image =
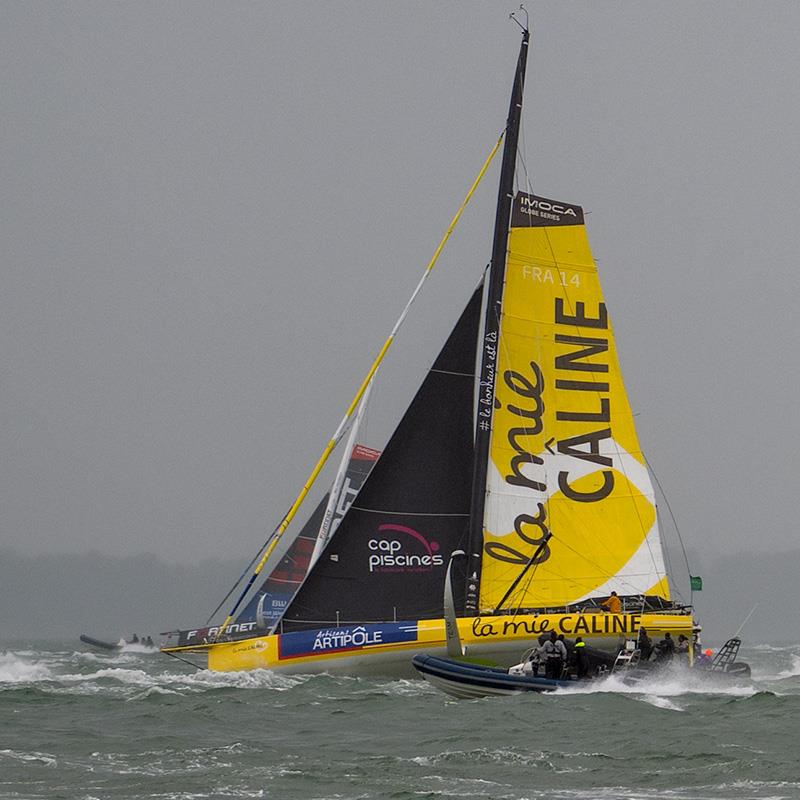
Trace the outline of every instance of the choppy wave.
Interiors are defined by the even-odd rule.
[[[81,694],[131,694],[131,690],[149,689],[155,692],[182,694],[200,693],[220,689],[267,689],[278,692],[286,691],[309,678],[301,676],[288,676],[264,670],[234,673],[156,671],[139,666],[125,658],[125,654],[105,659],[90,654],[78,653],[60,657],[39,658],[25,657],[13,652],[0,655],[0,688],[11,685],[36,687],[46,692]],[[79,671],[70,671],[76,667],[84,667]]]
[[[83,651],[46,651],[20,650],[0,653],[0,690],[23,686],[33,686],[45,692],[72,694],[122,696],[128,699],[142,699],[157,694],[190,695],[212,691],[233,689],[287,692],[308,682],[315,684],[321,698],[355,699],[371,696],[416,696],[429,690],[426,685],[414,680],[382,681],[283,674],[264,670],[233,673],[216,673],[203,670],[194,672],[180,665],[167,670],[163,657],[155,660],[144,647],[141,653],[127,649],[106,655]],[[559,690],[556,695],[620,694],[633,696],[660,707],[680,711],[685,707],[673,700],[688,695],[722,695],[747,698],[764,691],[780,694],[800,694],[800,654],[797,647],[772,645],[752,649],[745,655],[753,664],[753,680],[719,678],[682,672],[657,674],[638,684],[630,685],[615,677]]]
[[[240,673],[196,672],[186,665],[138,652],[93,653],[69,648],[23,647],[0,654],[0,717],[11,722],[11,738],[0,742],[0,796],[141,799],[245,797],[315,800],[492,798],[498,800],[721,800],[753,798],[800,798],[793,727],[800,708],[800,647],[752,647],[743,655],[754,667],[753,681],[708,683],[708,676],[664,673],[634,687],[616,679],[544,694],[456,702],[420,681],[277,674],[263,670]]]
[[[777,678],[782,679],[790,677],[796,677],[800,676],[800,655],[792,653],[791,656],[791,666],[787,669],[781,671],[777,676]]]
[[[291,675],[260,669],[243,672],[222,672],[157,669],[165,663],[164,657],[155,663],[147,653],[144,660],[132,653],[123,651],[107,654],[80,651],[43,653],[28,651],[0,653],[0,689],[23,686],[35,687],[44,692],[62,694],[123,696],[129,699],[141,699],[157,694],[189,695],[231,689],[285,692],[309,682],[315,683],[320,699],[337,699],[343,701],[374,696],[417,696],[421,692],[430,691],[427,685],[415,680],[370,680],[322,675]]]
[[[800,677],[800,655],[796,652],[783,650],[780,654],[772,664],[757,667],[753,672],[753,679],[767,681],[774,680],[781,680]]]
[[[0,687],[4,684],[23,684],[50,679],[52,674],[48,666],[37,659],[34,653],[26,652],[24,656],[20,653],[9,652],[0,654]]]
[[[7,759],[16,760],[24,763],[39,764],[48,767],[57,767],[58,763],[56,757],[50,754],[33,751],[29,752],[18,751],[10,749],[0,749],[0,759]]]

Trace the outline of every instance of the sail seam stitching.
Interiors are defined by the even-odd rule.
[[[383,514],[389,514],[409,516],[432,517],[469,517],[469,513],[425,512],[393,511],[381,509],[372,509],[351,505],[351,509],[368,513]]]
[[[454,376],[467,377],[471,379],[475,379],[475,373],[470,373],[460,372],[447,370],[437,369],[432,367],[429,371]]]

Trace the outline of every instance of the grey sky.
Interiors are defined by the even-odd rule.
[[[291,501],[404,303],[476,171],[503,126],[519,37],[506,15],[516,3],[8,3],[0,24],[2,213],[0,542],[31,554],[95,549],[113,555],[152,551],[167,559],[250,556]],[[687,541],[699,550],[796,546],[797,405],[798,192],[800,3],[536,3],[523,142],[537,192],[584,206],[643,446],[669,496]],[[457,231],[385,372],[371,423],[377,438],[408,400],[489,258],[496,170]]]

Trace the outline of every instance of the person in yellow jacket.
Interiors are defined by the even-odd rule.
[[[621,602],[614,590],[608,598],[608,599],[601,603],[600,605],[610,613],[615,614],[621,613]]]
[[[589,663],[586,651],[586,644],[579,635],[576,639],[573,652],[573,656],[576,675],[579,680],[587,677],[589,669]]]

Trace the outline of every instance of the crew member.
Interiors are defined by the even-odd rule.
[[[550,638],[545,639],[540,645],[537,652],[540,660],[544,665],[546,678],[550,678],[552,669],[551,664],[555,654],[555,647],[554,642],[556,637],[554,632],[552,632]]]
[[[695,666],[697,667],[708,668],[711,664],[713,660],[713,651],[709,648],[701,652],[695,659]]]
[[[675,644],[671,637],[671,633],[667,632],[662,640],[656,645],[656,661],[660,663],[667,663],[671,662],[675,651]]]
[[[605,608],[609,613],[616,614],[621,613],[621,602],[617,595],[616,591],[612,591],[608,599],[601,603],[601,607]]]
[[[640,661],[649,661],[653,648],[652,642],[647,633],[645,628],[640,628],[638,641],[638,645],[640,652]]]
[[[581,679],[586,677],[588,673],[588,660],[586,650],[586,645],[580,636],[576,638],[573,654],[575,670],[577,678]]]
[[[546,667],[546,677],[556,680],[560,679],[567,654],[566,647],[563,640],[559,639],[553,630],[550,635],[550,639],[545,644],[547,654]]]

